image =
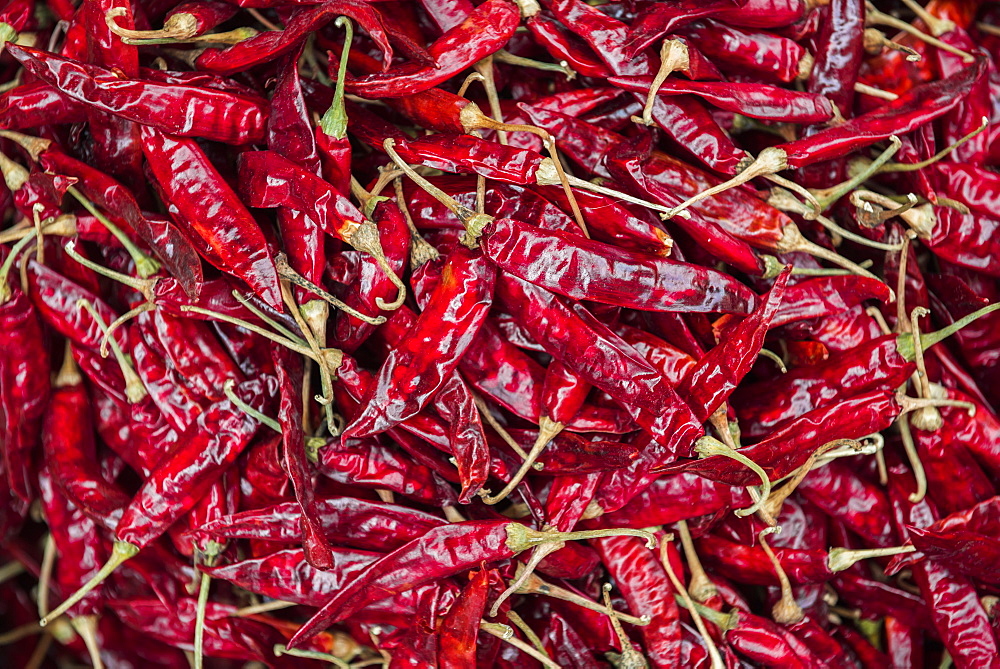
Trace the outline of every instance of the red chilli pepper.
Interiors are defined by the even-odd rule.
[[[27,70],[80,102],[123,119],[154,127],[165,133],[187,137],[196,137],[233,144],[253,143],[263,138],[267,104],[262,99],[199,87],[120,78],[111,71],[93,65],[89,66],[36,49],[12,46],[9,50]]]
[[[539,230],[514,219],[498,218],[487,224],[480,241],[484,254],[501,269],[531,283],[576,300],[590,300],[643,310],[746,313],[753,307],[755,299],[751,292],[732,278],[705,268],[660,257],[632,252],[566,232]]]
[[[149,167],[177,224],[202,256],[221,270],[244,280],[268,305],[282,309],[277,272],[262,230],[236,195],[215,169],[204,152],[193,140],[171,137],[144,125],[142,129],[143,149]]]
[[[399,346],[393,349],[383,364],[375,381],[364,397],[362,414],[345,429],[343,438],[366,436],[384,431],[417,414],[441,387],[472,342],[483,322],[492,303],[495,272],[482,253],[460,246],[450,254],[439,284],[434,290],[424,310]]]
[[[31,300],[19,288],[10,285],[8,278],[4,276],[0,291],[0,442],[2,446],[4,467],[10,490],[27,503],[32,499],[32,474],[31,455],[39,441],[41,419],[48,402],[50,385],[49,374],[49,356],[39,319]]]
[[[506,45],[518,24],[520,17],[516,5],[508,0],[489,0],[479,6],[461,23],[450,29],[434,42],[428,50],[436,64],[431,66],[414,63],[409,63],[390,70],[347,81],[345,86],[349,92],[367,98],[397,97],[420,92],[437,85]]]

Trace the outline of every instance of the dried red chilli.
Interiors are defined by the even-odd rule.
[[[787,167],[802,167],[845,155],[852,150],[869,145],[892,136],[912,131],[946,113],[961,101],[976,80],[981,76],[985,66],[984,61],[977,61],[972,67],[968,67],[946,79],[919,86],[882,107],[850,120],[834,128],[827,129],[807,137],[775,147],[781,153]]]
[[[347,82],[347,91],[368,98],[397,97],[402,94],[419,92],[434,86],[501,48],[512,35],[518,20],[517,6],[507,0],[488,0],[473,11],[459,24],[448,30],[429,47],[428,52],[436,64],[430,65],[411,63],[380,73],[372,74]]]
[[[96,573],[104,559],[102,541],[93,520],[85,515],[68,500],[54,483],[50,472],[43,468],[39,473],[39,491],[46,520],[51,532],[52,540],[61,558],[56,576],[59,587],[73,592],[85,583]],[[94,615],[100,611],[101,601],[96,593],[92,593],[71,610],[73,615]]]
[[[49,396],[49,356],[44,341],[38,315],[29,296],[13,283],[10,274],[0,270],[0,368],[0,411],[2,418],[3,461],[9,490],[27,503],[32,497],[30,456],[38,442],[40,422]],[[4,269],[9,270],[16,259],[16,248],[6,254]]]
[[[501,269],[513,275],[557,293],[578,300],[590,300],[644,310],[666,310],[746,313],[752,306],[755,299],[742,285],[710,270],[663,258],[631,253],[568,233],[539,230],[514,219],[499,218],[491,221],[484,229],[480,243],[485,255]],[[544,256],[550,264],[543,268],[533,260]]]
[[[451,253],[442,272],[441,281],[430,296],[426,307],[398,347],[392,350],[381,368],[378,376],[363,400],[364,411],[346,430],[345,437],[376,434],[416,414],[442,385],[447,374],[455,368],[461,356],[469,346],[482,323],[492,302],[495,272],[479,251],[460,246]]]
[[[786,122],[807,124],[829,122],[837,115],[829,99],[815,94],[797,93],[776,87],[752,84],[705,82],[678,82],[664,82],[657,89],[657,94],[666,96],[690,94],[705,100],[716,107],[754,118]],[[607,80],[626,90],[641,93],[649,90],[653,77],[612,77]]]
[[[82,512],[110,529],[114,529],[122,517],[123,511],[130,501],[128,495],[118,487],[105,479],[96,462],[96,446],[93,427],[89,418],[89,401],[81,378],[71,357],[67,358],[54,381],[48,419],[42,435],[43,451],[51,476],[68,500]]]
[[[326,603],[322,609],[292,638],[291,644],[307,639],[324,626],[341,619],[362,607],[365,602],[410,589],[437,577],[458,573],[480,563],[489,563],[508,559],[532,547],[546,543],[586,537],[591,533],[549,533],[536,531],[506,520],[491,520],[456,523],[430,530],[427,534],[407,544],[370,565]],[[419,555],[428,543],[440,547],[435,562],[420,570],[409,560],[415,550]],[[631,531],[621,530],[622,534],[636,534]],[[599,530],[597,536],[606,536],[605,532]],[[408,563],[410,568],[399,568]],[[645,532],[635,535],[646,537]]]
[[[656,40],[685,24],[706,16],[713,17],[730,25],[754,28],[778,28],[796,23],[816,5],[824,3],[801,2],[797,0],[762,1],[754,0],[736,8],[726,2],[701,4],[696,7],[681,5],[677,7],[653,5],[638,15],[631,25],[627,48],[629,52],[637,52],[652,45]]]
[[[389,303],[376,297],[376,302],[380,308],[387,309],[402,302],[401,298],[405,290],[386,260],[375,224],[365,218],[349,200],[321,178],[273,151],[243,153],[240,160],[241,194],[247,197],[251,206],[264,207],[282,206],[298,210],[314,218],[323,231],[374,257],[385,274],[401,291],[396,301]]]
[[[710,18],[685,27],[679,32],[693,40],[696,45],[725,70],[752,73],[776,82],[788,83],[798,78],[807,78],[813,63],[813,58],[804,47],[789,39],[768,33],[754,32],[726,25]]]
[[[302,511],[299,524],[306,556],[310,564],[321,569],[332,568],[331,546],[319,522],[315,492],[313,488],[311,466],[307,455],[303,421],[299,400],[302,395],[302,363],[287,350],[274,344],[272,354],[274,358],[280,396],[278,415],[283,437],[283,465],[291,480],[294,493]]]
[[[230,400],[226,399],[209,407],[179,440],[178,446],[158,464],[129,503],[115,528],[115,541],[112,555],[95,578],[59,607],[66,609],[120,565],[157,539],[186,511],[192,508],[248,444],[259,424],[240,410]],[[252,403],[263,405],[269,380],[255,380],[242,383],[238,391],[246,394]],[[60,613],[58,609],[48,616],[54,619]],[[183,487],[178,487],[174,481],[182,483]]]
[[[92,202],[98,206],[119,226],[132,230],[155,251],[170,272],[190,295],[197,295],[203,280],[202,270],[194,248],[171,223],[160,225],[146,219],[136,199],[123,184],[79,161],[67,155],[48,140],[24,137],[16,139],[47,172],[66,176],[76,180],[75,187]]]
[[[385,653],[412,666],[523,664],[526,653],[545,666],[650,661],[682,666],[739,662],[778,666],[883,666],[889,654],[898,665],[940,663],[942,653],[970,666],[991,662],[994,530],[986,517],[1000,467],[1000,428],[989,316],[939,347],[933,331],[1000,299],[994,264],[996,132],[989,120],[998,12],[946,0],[885,6],[898,20],[849,0],[818,7],[795,0],[588,4],[577,0],[345,2],[138,2],[15,1],[0,9],[0,39],[34,64],[75,72],[95,88],[70,97],[11,58],[0,80],[0,125],[36,136],[2,133],[3,152],[36,154],[30,170],[3,156],[0,242],[13,259],[2,283],[18,315],[14,374],[0,385],[4,418],[51,412],[40,442],[8,423],[0,438],[8,487],[0,496],[0,568],[11,663],[29,665],[34,613],[82,586],[109,551],[122,560],[107,531],[135,492],[146,498],[187,445],[213,437],[194,432],[223,402],[225,382],[270,383],[250,405],[231,408],[275,425],[224,447],[226,467],[198,464],[164,500],[140,554],[44,637],[34,660],[181,666],[190,650],[196,667],[235,658],[282,665],[284,652],[356,666]],[[655,556],[633,539],[602,538],[568,546],[552,530],[678,525],[686,566],[667,545],[663,559],[700,604],[709,628],[662,596]],[[750,175],[780,168],[774,145],[797,151],[784,191],[760,192],[748,183],[692,204],[687,218],[658,221],[762,155]],[[396,204],[385,199],[398,174],[384,158],[386,139],[419,171],[446,170],[430,181],[460,203],[460,219],[405,182]],[[458,538],[459,560],[437,539],[483,527],[541,533],[532,555]],[[364,438],[341,432],[380,408],[372,400],[379,383],[407,418]],[[287,648],[303,620],[339,596],[349,612],[331,631]],[[82,381],[47,392],[48,359],[67,344]],[[483,263],[437,305],[442,267],[463,252]],[[538,132],[501,130],[500,120],[548,131],[573,174],[565,191]],[[189,164],[142,140],[184,126]],[[489,293],[498,290],[465,325],[444,324],[437,315]],[[164,94],[145,107],[119,108],[105,94],[115,88]],[[901,131],[895,161],[872,169],[871,143]],[[758,520],[741,520],[753,500],[758,463],[772,491]],[[252,100],[257,115],[219,117],[206,101]],[[811,188],[826,217],[789,198],[796,180]],[[756,541],[772,514],[784,532],[770,539],[776,562]],[[380,600],[394,576],[428,581]],[[597,603],[604,580],[630,616]],[[909,31],[921,27],[895,44],[861,23]],[[897,257],[900,225],[917,233],[906,254]],[[42,496],[44,517],[30,513],[20,494]],[[145,633],[146,644],[128,644],[121,625]],[[918,585],[882,576],[905,566]],[[827,261],[867,276],[835,276]],[[707,276],[723,297],[693,285]],[[854,630],[883,630],[875,645]],[[346,309],[332,316],[316,295]],[[931,320],[910,317],[915,306],[931,310]],[[654,278],[630,282],[639,264]],[[616,635],[614,616],[633,625]],[[898,330],[885,336],[880,315]]]
[[[446,378],[435,396],[433,407],[448,425],[448,451],[453,455],[463,487],[459,499],[461,503],[467,503],[487,479],[490,460],[489,448],[482,427],[478,409],[467,385],[454,369]],[[390,346],[398,346],[410,332],[417,318],[403,306],[380,331]],[[417,301],[425,307],[432,294],[428,289],[416,294]]]
[[[111,71],[94,66],[85,66],[52,54],[28,48],[17,47],[10,50],[30,72],[78,101],[95,109],[156,128],[165,133],[188,137],[196,137],[236,144],[255,142],[263,137],[266,108],[263,100],[254,99],[249,96],[178,84],[165,84],[120,78]]]
[[[363,549],[394,548],[432,528],[444,524],[444,520],[426,513],[404,507],[350,497],[318,499],[314,506],[314,512],[324,533],[331,541]],[[295,503],[287,502],[266,508],[254,509],[223,517],[208,524],[205,530],[234,538],[250,538],[293,543],[301,538],[297,523],[302,511]]]
[[[279,78],[271,102],[270,114],[267,127],[268,147],[285,157],[298,162],[317,175],[320,171],[320,149],[311,132],[311,123],[303,94],[297,65],[299,53],[293,52],[282,59]],[[283,207],[278,214],[278,224],[291,266],[306,278],[315,283],[322,282],[324,249],[324,241],[318,222],[304,212]]]
[[[224,74],[239,72],[280,56],[294,49],[312,32],[321,28],[339,16],[349,16],[365,27],[372,39],[378,43],[383,53],[384,62],[387,66],[392,60],[393,51],[383,30],[381,17],[371,7],[353,0],[328,0],[311,7],[299,9],[282,31],[265,31],[222,50],[206,50],[194,59],[194,66],[198,69]]]
[[[261,228],[195,142],[166,135],[144,125],[142,130],[143,150],[148,165],[176,223],[202,256],[215,266],[244,280],[272,307],[281,307],[277,273]],[[215,214],[221,204],[221,214]]]
[[[913,566],[915,580],[921,584],[921,589],[935,606],[931,610],[933,621],[950,653],[964,663],[996,662],[996,640],[992,635],[976,634],[976,630],[986,631],[989,627],[988,619],[968,578],[959,574],[955,574],[944,564],[932,562],[921,562]],[[909,502],[909,494],[915,483],[907,472],[905,476],[896,477],[890,490],[890,496],[894,509],[894,519],[901,533],[906,532],[904,526],[920,527],[933,522],[936,517],[936,511],[927,500],[917,503]],[[961,622],[955,617],[961,615]]]
[[[8,129],[17,130],[28,128],[41,122],[54,124],[82,122],[86,120],[86,106],[61,92],[56,88],[42,81],[36,81],[18,86],[0,94],[0,112],[3,118],[3,126]]]

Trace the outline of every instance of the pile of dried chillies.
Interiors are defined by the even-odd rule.
[[[860,0],[627,0],[325,0],[7,0],[0,8],[0,166],[4,179],[0,236],[0,643],[5,663],[20,667],[370,667],[773,667],[1000,666],[1000,313],[1000,73],[1000,4],[955,0],[871,4]]]

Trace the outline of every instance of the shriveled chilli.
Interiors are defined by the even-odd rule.
[[[147,0],[12,0],[0,8],[0,45],[11,55],[0,75],[0,577],[5,666],[311,666],[508,667],[943,666],[1000,668],[996,630],[1000,516],[1000,188],[995,73],[1000,52],[1000,10],[988,3],[836,0],[718,0],[640,3],[575,0],[191,0],[172,6]]]

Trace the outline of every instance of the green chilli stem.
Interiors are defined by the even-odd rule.
[[[154,298],[152,292],[156,279],[141,279],[118,272],[102,266],[80,255],[75,249],[76,241],[71,239],[63,247],[65,252],[78,263],[99,274],[123,284],[144,295],[149,302]]]
[[[203,669],[204,663],[204,636],[206,611],[211,578],[209,574],[203,573],[200,580],[197,604],[194,637],[194,669]]]
[[[1000,302],[983,307],[972,313],[937,331],[919,335],[921,348],[925,350],[957,332],[981,317],[1000,309]],[[897,341],[897,352],[905,359],[912,362],[916,356],[916,349],[912,339],[913,335],[908,333],[900,336]]]
[[[561,669],[559,665],[530,645],[513,636],[514,634],[513,629],[506,625],[481,621],[480,626],[481,630],[499,638],[540,662],[546,669]]]
[[[99,585],[119,566],[136,555],[140,550],[139,546],[121,541],[115,541],[112,554],[107,561],[93,577],[72,595],[53,611],[40,619],[39,624],[43,628],[52,621],[64,614],[71,608],[80,601],[92,590]]]
[[[837,548],[830,550],[828,554],[827,565],[831,572],[839,572],[849,568],[859,561],[865,559],[891,556],[915,552],[917,547],[911,545],[905,545],[896,547],[854,550],[845,548]]]
[[[32,229],[29,234],[17,242],[11,249],[8,256],[0,267],[0,305],[5,303],[11,298],[11,291],[8,284],[8,277],[10,270],[15,262],[17,257],[34,241],[37,231]]]
[[[307,659],[312,659],[331,663],[342,669],[349,669],[353,666],[334,655],[317,651],[294,649],[289,649],[283,644],[278,644],[274,646],[273,651],[276,657],[280,657],[285,655]]]
[[[829,189],[817,190],[813,192],[820,206],[814,213],[820,214],[831,206],[842,197],[872,177],[897,153],[901,146],[901,140],[893,134],[889,139],[891,145],[873,161],[861,171],[846,181]]]
[[[279,422],[250,406],[237,396],[234,391],[235,382],[233,379],[229,379],[225,382],[223,390],[227,398],[243,412],[280,434],[282,434],[283,430]]]
[[[738,451],[729,447],[710,436],[703,436],[695,443],[695,451],[703,457],[717,456],[728,457],[744,465],[753,471],[762,481],[760,498],[750,507],[733,512],[740,517],[748,516],[757,512],[769,496],[771,491],[771,483],[767,475],[761,467]]]
[[[319,123],[321,130],[327,135],[339,140],[345,139],[347,134],[348,119],[344,102],[344,90],[346,78],[348,59],[354,35],[353,24],[346,16],[339,16],[334,23],[338,27],[343,27],[345,31],[344,44],[338,65],[337,78],[333,99],[330,107],[324,114]]]
[[[107,338],[112,352],[122,372],[126,383],[125,388],[125,395],[130,404],[134,404],[142,400],[148,393],[141,379],[133,368],[131,358],[124,353],[116,340],[108,337],[109,331],[108,327],[91,302],[85,299],[77,300],[77,306],[87,311],[101,330],[103,335]]]
[[[135,244],[118,226],[113,223],[87,198],[74,186],[70,186],[66,191],[71,195],[90,213],[96,217],[101,223],[123,246],[129,254],[136,266],[137,273],[141,278],[146,279],[160,271],[161,266],[158,262],[138,248]]]

